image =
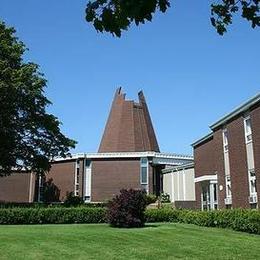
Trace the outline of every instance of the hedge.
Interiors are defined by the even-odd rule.
[[[18,208],[0,209],[0,224],[60,224],[83,223],[105,223],[106,208],[89,208],[81,207],[73,208]]]
[[[147,209],[145,212],[146,221],[151,223],[156,222],[169,222],[193,224],[201,226],[211,227],[228,228],[238,231],[241,231],[260,235],[260,210],[235,209],[231,210],[204,211],[182,210],[175,210],[167,208],[163,208],[161,209]],[[96,208],[78,207],[70,208],[60,207],[56,208],[8,208],[0,209],[0,224],[60,224],[83,223],[106,223],[106,216],[107,208]]]
[[[49,208],[56,207],[54,208],[61,207],[61,208],[68,207],[72,207],[71,205],[69,206],[62,202],[48,203],[37,202],[31,203],[23,203],[5,202],[1,202],[0,200],[0,210],[4,208]],[[100,208],[107,207],[108,202],[100,202],[96,203],[84,203],[77,206],[78,207],[96,208]]]
[[[146,210],[146,216],[147,222],[177,222],[182,223],[193,224],[201,226],[211,227],[228,228],[238,231],[248,232],[249,233],[260,234],[260,211],[257,210],[241,209],[225,210],[207,211],[178,210],[166,209],[150,209]]]

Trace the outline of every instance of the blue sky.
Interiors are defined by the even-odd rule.
[[[260,29],[252,30],[247,22],[236,18],[225,37],[220,37],[210,25],[209,0],[193,1],[173,0],[172,8],[164,15],[157,14],[153,22],[139,27],[134,26],[119,39],[109,35],[97,33],[84,19],[86,1],[20,0],[1,0],[0,17],[7,25],[14,26],[17,30],[17,36],[30,48],[25,58],[39,64],[48,81],[47,96],[54,104],[48,109],[63,122],[62,131],[79,142],[74,152],[95,152],[98,148],[115,90],[118,86],[122,86],[130,99],[136,98],[138,90],[143,89],[147,100],[161,150],[165,152],[192,153],[191,143],[209,132],[208,126],[235,107],[260,91]]]

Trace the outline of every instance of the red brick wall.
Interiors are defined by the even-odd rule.
[[[254,158],[255,163],[256,181],[257,185],[258,201],[258,205],[260,205],[260,107],[258,107],[251,111],[252,133],[253,139]]]
[[[214,140],[215,139],[211,138],[209,140],[199,145],[194,148],[194,158],[195,178],[205,175],[214,175],[216,170],[215,169],[215,147]],[[201,190],[200,183],[196,183],[195,186],[195,192],[197,208],[201,209]]]
[[[159,151],[158,145],[146,102],[142,92],[139,93],[139,103],[135,103],[134,101],[130,100],[125,100],[125,94],[122,93],[120,88],[116,92],[112,105],[111,109],[100,145],[99,152],[127,152],[150,151]]]
[[[124,188],[128,189],[130,188],[139,189],[141,188],[140,183],[140,163],[139,159],[135,159],[129,160],[126,159],[122,160],[108,160],[92,161],[92,185],[91,189],[92,197],[92,201],[96,202],[103,201],[110,199],[114,196],[119,193],[120,190]]]
[[[205,175],[211,175],[215,174],[215,146],[213,138],[211,138],[211,139],[204,143],[197,146],[194,150],[195,174],[195,178],[198,177]]]
[[[235,208],[241,207],[244,208],[248,208],[250,207],[248,199],[249,195],[248,173],[247,164],[247,155],[246,150],[244,128],[244,124],[243,117],[239,117],[231,122],[227,125],[229,145],[230,172],[231,179],[232,195],[232,206]]]
[[[60,189],[60,200],[63,201],[67,198],[66,197],[67,192],[74,192],[75,165],[75,161],[70,161],[66,162],[59,162],[53,163],[50,171],[46,176],[47,180],[51,178],[53,179],[53,183]],[[82,176],[80,176],[80,179],[82,179]]]
[[[34,195],[34,190],[35,176],[33,175],[31,180],[31,174],[29,173],[14,173],[9,176],[4,177],[0,177],[0,201],[13,202],[30,202],[29,196],[30,190],[30,181],[32,181],[31,185],[32,191],[32,199]]]

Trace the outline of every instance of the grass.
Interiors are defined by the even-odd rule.
[[[160,224],[150,225],[141,229],[118,229],[112,228],[104,224],[96,225],[35,225],[13,226],[0,226],[0,259],[70,259],[103,259],[107,260],[112,259],[183,259],[260,259],[260,236],[237,232],[230,230],[200,227],[192,225],[178,224]]]

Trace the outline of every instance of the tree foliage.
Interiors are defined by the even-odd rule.
[[[15,32],[14,28],[8,28],[4,23],[0,22],[0,176],[10,174],[14,168],[17,170],[24,169],[31,170],[42,174],[50,168],[50,160],[56,156],[64,156],[68,153],[70,148],[75,146],[76,142],[68,138],[60,132],[60,121],[54,115],[46,113],[46,107],[52,103],[44,96],[44,89],[47,83],[42,73],[39,72],[39,66],[34,63],[24,61],[23,56],[26,50],[25,45],[14,36]]]
[[[137,25],[142,24],[153,19],[153,15],[157,11],[165,13],[170,6],[170,0],[95,0],[93,1],[89,1],[86,8],[86,21],[92,23],[97,31],[102,32],[108,32],[119,37],[121,36],[123,30],[127,30],[133,21]],[[221,36],[227,31],[227,26],[232,23],[232,18],[234,14],[240,12],[242,17],[248,20],[253,28],[260,25],[260,15],[259,17],[260,0],[216,0],[211,6],[211,22]]]

